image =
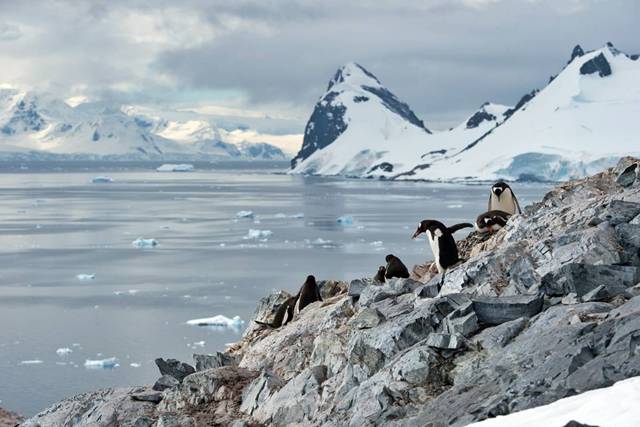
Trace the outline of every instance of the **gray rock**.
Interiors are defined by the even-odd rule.
[[[578,422],[574,420],[571,420],[566,424],[562,427],[598,427],[600,426],[591,425]]]
[[[158,358],[154,360],[160,371],[161,375],[168,375],[173,377],[181,383],[185,377],[195,372],[195,370],[192,366],[188,364],[175,359],[168,359]]]
[[[600,208],[597,218],[601,221],[606,221],[612,226],[616,226],[616,225],[629,222],[640,213],[640,203],[620,200],[612,200],[610,203]]]
[[[201,371],[207,369],[216,368],[224,366],[237,366],[237,362],[235,358],[227,353],[217,352],[213,355],[209,354],[193,354],[193,358],[195,362],[196,366],[196,371]]]
[[[473,300],[473,306],[474,310],[477,315],[479,322],[491,325],[496,325],[523,317],[532,317],[540,312],[543,306],[543,295],[521,295],[519,296],[493,297],[475,297]]]
[[[317,283],[320,291],[320,295],[323,300],[326,300],[344,292],[348,289],[348,285],[345,282],[333,280],[324,280]]]
[[[418,287],[415,291],[416,296],[423,298],[434,298],[438,296],[440,286],[438,282],[434,283],[430,282],[424,285]]]
[[[248,423],[246,421],[240,420],[235,420],[231,424],[230,423],[228,427],[250,427]]]
[[[368,307],[361,310],[348,321],[348,324],[353,327],[359,329],[365,329],[372,328],[384,321],[384,318],[377,309],[372,307]]]
[[[162,375],[155,383],[152,388],[157,391],[161,391],[178,386],[180,383],[177,379],[172,376],[168,375]]]
[[[457,316],[457,311],[455,311],[445,318],[443,324],[443,332],[450,334],[459,334],[465,337],[469,337],[479,329],[477,314],[473,312],[461,316]]]
[[[638,171],[638,163],[633,163],[621,172],[619,174],[616,179],[616,183],[624,187],[628,187],[632,185],[636,179]]]
[[[637,215],[636,217],[629,222],[629,224],[636,225],[640,225],[640,215]]]
[[[159,417],[155,427],[196,427],[195,421],[190,417],[185,415],[179,414],[161,414]]]
[[[619,225],[615,228],[617,237],[624,249],[624,253],[622,257],[622,262],[631,265],[640,266],[640,224],[626,224],[624,223]]]
[[[561,302],[563,304],[567,305],[576,304],[580,302],[582,300],[580,300],[575,292],[572,292],[562,297]]]
[[[276,392],[285,385],[285,382],[275,374],[269,371],[264,371],[246,387],[243,393],[242,399],[242,403],[240,407],[240,411],[248,415],[252,415],[255,410],[267,400]]]
[[[460,348],[464,345],[464,341],[463,337],[459,334],[433,333],[427,337],[425,344],[430,347],[441,349],[455,350]]]
[[[162,400],[163,396],[162,392],[156,391],[147,391],[143,392],[137,393],[131,395],[131,398],[136,401],[141,401],[145,402],[158,403]]]
[[[353,365],[358,365],[364,368],[370,375],[381,369],[385,362],[385,355],[381,350],[369,345],[362,339],[357,339],[350,347],[348,350],[348,361]]]
[[[480,346],[483,349],[491,353],[498,351],[505,347],[508,343],[525,329],[529,322],[527,318],[522,317],[517,319],[503,323],[499,325],[485,329],[473,338],[473,342]]]
[[[135,387],[131,388],[105,389],[93,392],[84,393],[59,402],[22,423],[21,427],[47,427],[72,425],[76,427],[109,427],[113,426],[132,427],[141,419],[155,419],[154,411],[156,407],[154,403],[142,401],[136,401],[132,399],[132,395],[149,391],[147,387]]]
[[[347,295],[351,297],[359,298],[363,290],[369,286],[373,286],[372,282],[365,279],[355,279],[350,282],[347,291]]]
[[[593,265],[572,263],[564,266],[558,270],[549,273],[542,278],[542,288],[547,295],[558,296],[566,295],[570,293],[575,293],[579,297],[583,296],[600,285],[604,285],[612,295],[618,294],[624,292],[626,288],[634,285],[639,280],[639,269],[634,267],[611,265]]]
[[[591,302],[602,301],[607,299],[615,295],[609,294],[609,289],[604,285],[599,285],[599,286],[590,291],[582,296],[582,302]]]
[[[416,298],[414,294],[405,294],[400,296],[388,298],[373,304],[369,307],[376,308],[383,317],[388,320],[401,315],[412,311],[414,307],[413,302]]]

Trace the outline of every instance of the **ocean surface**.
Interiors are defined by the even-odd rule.
[[[487,207],[488,191],[487,185],[432,184],[292,176],[278,173],[286,168],[285,163],[197,163],[195,173],[156,173],[157,163],[0,164],[0,406],[30,416],[64,397],[99,388],[152,383],[160,376],[153,361],[157,357],[171,357],[190,362],[193,353],[209,353],[221,350],[241,337],[242,329],[189,326],[187,320],[218,315],[237,316],[248,322],[259,299],[278,288],[295,292],[309,273],[320,279],[349,279],[374,275],[387,253],[397,254],[409,268],[432,257],[425,240],[410,240],[420,219],[439,219],[446,223],[471,222]],[[522,206],[541,199],[550,186],[546,184],[513,184]],[[98,368],[85,366],[85,361],[116,358],[117,366]],[[138,238],[157,239],[157,247],[137,248],[131,243]],[[109,176],[113,183],[91,183],[96,176]],[[237,218],[239,211],[253,211],[253,217]]]

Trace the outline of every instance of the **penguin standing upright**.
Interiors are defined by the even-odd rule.
[[[493,210],[484,213],[478,216],[475,223],[475,229],[480,233],[488,233],[490,234],[500,229],[505,226],[511,214],[501,211],[497,210]]]
[[[512,215],[521,213],[521,209],[518,201],[510,186],[503,181],[499,181],[491,187],[490,196],[488,204],[488,211],[492,211],[496,210],[505,212]]]
[[[299,294],[298,308],[298,312],[302,311],[306,306],[314,302],[318,301],[322,301],[320,294],[319,288],[313,275],[309,275],[304,283],[300,289]]]
[[[385,266],[380,266],[374,278],[374,280],[380,283],[385,283],[385,278],[386,270]]]
[[[412,237],[414,239],[423,233],[426,233],[431,248],[434,256],[436,266],[439,272],[444,273],[450,267],[456,264],[459,260],[458,250],[453,235],[457,230],[474,226],[469,223],[465,223],[457,224],[451,227],[447,227],[441,222],[434,220],[423,220],[418,225],[418,227]]]

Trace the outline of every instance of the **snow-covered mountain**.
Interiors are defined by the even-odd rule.
[[[542,90],[529,92],[512,108],[493,104],[485,104],[460,125],[448,131],[429,133],[415,116],[407,105],[403,110],[388,108],[381,97],[368,95],[365,87],[373,84],[382,87],[378,79],[358,65],[349,64],[341,68],[316,107],[306,129],[303,148],[292,164],[292,173],[333,174],[394,179],[415,179],[457,181],[471,180],[518,179],[563,180],[587,175],[608,166],[621,155],[640,153],[634,118],[640,115],[640,62],[637,55],[626,55],[609,43],[601,49],[585,53],[581,47],[574,48],[569,63]],[[368,104],[356,101],[357,96],[369,97]],[[316,132],[319,122],[322,132]]]
[[[223,141],[214,125],[206,121],[191,121],[179,122],[136,114],[135,110],[99,102],[83,103],[73,107],[62,100],[50,95],[10,88],[0,88],[0,152],[3,158],[41,158],[52,157],[128,159],[189,159],[198,160],[221,159],[286,159],[285,154],[280,150],[267,144],[251,144],[235,145]]]

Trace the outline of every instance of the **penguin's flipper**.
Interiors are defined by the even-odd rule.
[[[469,223],[459,223],[447,228],[448,231],[452,234],[461,229],[467,228],[471,228],[475,227],[471,224]]]
[[[520,214],[522,213],[521,206],[520,208],[519,202],[516,196],[512,192],[514,203],[515,201],[516,212],[514,213]]]

